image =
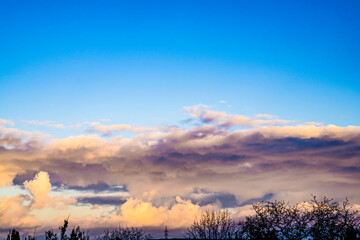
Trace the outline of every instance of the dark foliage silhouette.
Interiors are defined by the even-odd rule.
[[[26,236],[25,236],[24,240],[36,240],[36,227],[35,227],[33,236],[30,235]]]
[[[59,227],[60,232],[60,236],[57,235],[57,233],[54,233],[53,230],[49,230],[45,232],[45,240],[89,240],[89,236],[83,231],[81,231],[79,226],[73,229],[70,234],[69,237],[66,233],[68,227],[69,219],[70,218],[68,218],[64,220],[64,225]]]
[[[14,229],[8,232],[10,233],[7,235],[7,240],[20,240],[20,236],[19,232]]]
[[[227,211],[208,211],[202,215],[199,221],[194,221],[191,227],[187,230],[186,235],[189,239],[217,239],[276,240],[351,240],[360,239],[360,221],[358,212],[351,210],[347,199],[341,204],[326,197],[320,201],[314,196],[310,204],[300,203],[292,206],[284,201],[269,201],[256,203],[251,206],[256,214],[246,217],[244,220],[238,221],[231,219]]]
[[[164,235],[164,239],[168,239],[169,232],[167,226],[165,226]]]
[[[52,231],[54,230],[49,230],[45,232],[45,240],[56,240],[58,239],[57,234]]]

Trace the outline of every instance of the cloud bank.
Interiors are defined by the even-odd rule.
[[[42,133],[25,131],[13,128],[13,124],[0,125],[0,187],[21,186],[27,193],[14,196],[1,196],[0,209],[0,225],[7,227],[12,225],[24,228],[45,223],[32,215],[36,211],[45,211],[52,212],[60,219],[73,212],[73,219],[88,227],[101,226],[107,227],[122,224],[137,226],[162,226],[166,224],[174,228],[186,227],[205,207],[230,208],[236,217],[249,212],[249,205],[255,201],[275,199],[284,199],[294,202],[302,201],[310,198],[310,194],[325,195],[341,200],[347,196],[355,204],[360,204],[360,126],[343,127],[313,123],[301,123],[291,120],[283,120],[268,114],[259,114],[252,117],[215,111],[203,105],[184,108],[190,117],[201,124],[187,129],[176,126],[146,127],[134,127],[130,125],[118,124],[109,125],[89,124],[90,128],[80,135],[59,139],[50,137]],[[133,137],[127,138],[114,134],[128,131],[136,133]]]

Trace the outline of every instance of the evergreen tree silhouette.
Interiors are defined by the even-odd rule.
[[[10,233],[7,235],[7,240],[20,240],[20,236],[19,232],[14,229],[8,232]]]
[[[165,227],[164,234],[164,238],[167,239],[168,239],[168,229],[166,225]]]

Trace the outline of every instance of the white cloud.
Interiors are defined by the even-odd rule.
[[[7,125],[14,126],[14,123],[10,120],[0,119],[0,125]]]

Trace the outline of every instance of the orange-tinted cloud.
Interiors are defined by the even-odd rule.
[[[151,128],[151,131],[139,131],[135,136],[127,138],[116,136],[112,138],[103,135],[104,132],[121,130],[125,126],[111,125],[99,130],[100,136],[94,133],[58,139],[36,138],[34,133],[1,126],[0,131],[0,162],[1,186],[23,183],[18,180],[26,181],[24,186],[29,192],[29,202],[33,210],[46,207],[55,208],[68,205],[74,211],[80,207],[88,209],[89,213],[89,223],[100,223],[120,221],[143,226],[147,225],[154,219],[152,224],[160,226],[167,219],[172,219],[183,227],[182,218],[177,217],[181,210],[189,217],[206,205],[240,210],[254,200],[268,197],[287,200],[302,201],[312,194],[343,198],[347,196],[356,203],[360,203],[360,192],[355,190],[360,187],[360,127],[356,126],[343,127],[313,123],[299,123],[292,121],[287,122],[270,115],[257,115],[250,117],[212,111],[203,106],[196,106],[187,109],[192,117],[202,120],[204,124],[186,129],[176,126]],[[59,194],[65,194],[70,190],[77,191],[75,198],[80,199],[76,206],[73,202],[51,196],[49,186],[57,189]],[[245,121],[239,124],[248,128],[239,130],[224,127],[224,122],[235,121]],[[112,207],[117,210],[102,219],[97,217],[102,216],[98,211]],[[149,217],[142,220],[137,217],[143,210]],[[28,173],[38,173],[37,177]],[[51,205],[51,201],[58,203]]]
[[[14,125],[13,121],[4,119],[0,119],[0,125],[7,125],[14,126]]]

